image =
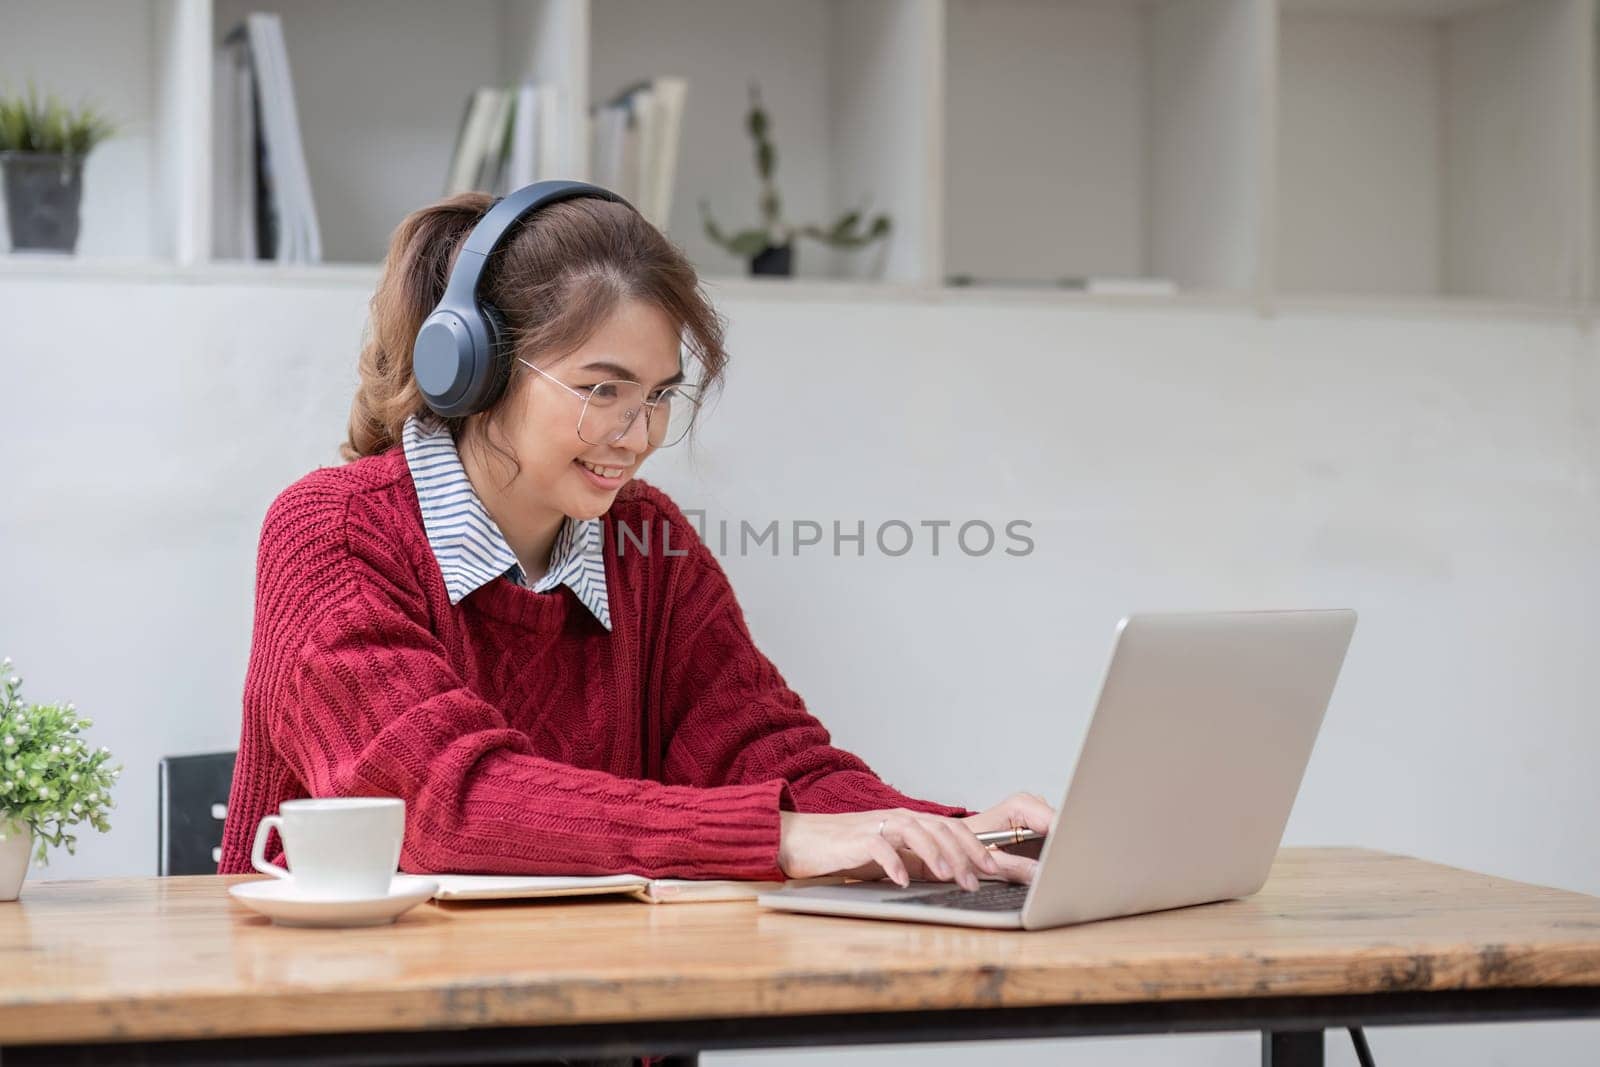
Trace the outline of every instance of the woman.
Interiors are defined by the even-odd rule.
[[[626,204],[588,195],[547,205],[510,230],[487,261],[477,296],[497,309],[506,334],[497,400],[468,416],[436,415],[413,373],[413,343],[442,294],[461,246],[493,203],[483,194],[463,194],[415,212],[395,232],[374,300],[342,467],[318,469],[287,488],[270,507],[261,533],[254,626],[241,737],[220,866],[222,873],[248,872],[254,828],[284,800],[302,796],[387,795],[406,800],[403,871],[769,879],[823,875],[949,880],[976,890],[979,876],[1027,882],[1036,861],[984,849],[973,832],[1022,825],[1044,832],[1053,813],[1041,798],[1020,793],[982,812],[909,798],[881,781],[861,759],[841,750],[753,643],[724,572],[671,499],[634,476],[652,451],[681,441],[698,409],[696,390],[717,387],[726,362],[721,324],[682,253]]]

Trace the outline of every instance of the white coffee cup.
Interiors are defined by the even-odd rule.
[[[251,856],[254,868],[263,873],[292,881],[296,895],[329,900],[371,899],[386,896],[397,869],[404,834],[405,808],[403,799],[383,797],[302,798],[281,803],[280,814],[265,816],[258,827]],[[269,833],[275,827],[282,838],[288,869],[268,862],[264,856]]]

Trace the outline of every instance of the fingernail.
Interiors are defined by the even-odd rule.
[[[948,879],[952,876],[952,871],[948,863],[941,859],[936,862],[935,866],[937,872],[942,879]]]

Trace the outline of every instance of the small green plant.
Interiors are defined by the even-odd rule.
[[[746,127],[755,145],[755,163],[761,186],[758,203],[763,225],[727,235],[711,216],[708,203],[702,200],[700,206],[707,237],[734,255],[750,259],[770,247],[780,247],[789,243],[796,235],[813,238],[833,247],[848,248],[861,247],[886,236],[891,230],[890,219],[882,213],[874,217],[865,230],[861,229],[863,211],[848,211],[827,228],[815,225],[796,226],[783,222],[781,197],[774,181],[777,159],[776,149],[768,137],[771,123],[761,104],[759,86],[753,83],[750,90],[751,106],[746,118]]]
[[[93,147],[116,133],[116,128],[109,118],[95,108],[84,106],[75,110],[62,103],[54,94],[41,96],[31,84],[25,94],[0,96],[0,151],[13,151],[86,157]]]
[[[12,660],[0,661],[0,833],[8,822],[19,822],[31,829],[38,842],[36,860],[41,867],[48,863],[47,846],[64,847],[75,854],[76,837],[69,829],[85,821],[101,833],[109,830],[107,811],[114,806],[109,793],[122,768],[108,766],[111,756],[107,748],[90,749],[81,735],[93,722],[77,715],[75,705],[29,705],[21,699],[22,679],[12,673]]]

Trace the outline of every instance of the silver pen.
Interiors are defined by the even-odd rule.
[[[990,849],[1042,838],[1046,835],[1034,831],[1028,828],[1020,826],[1002,830],[976,832],[977,839]]]

